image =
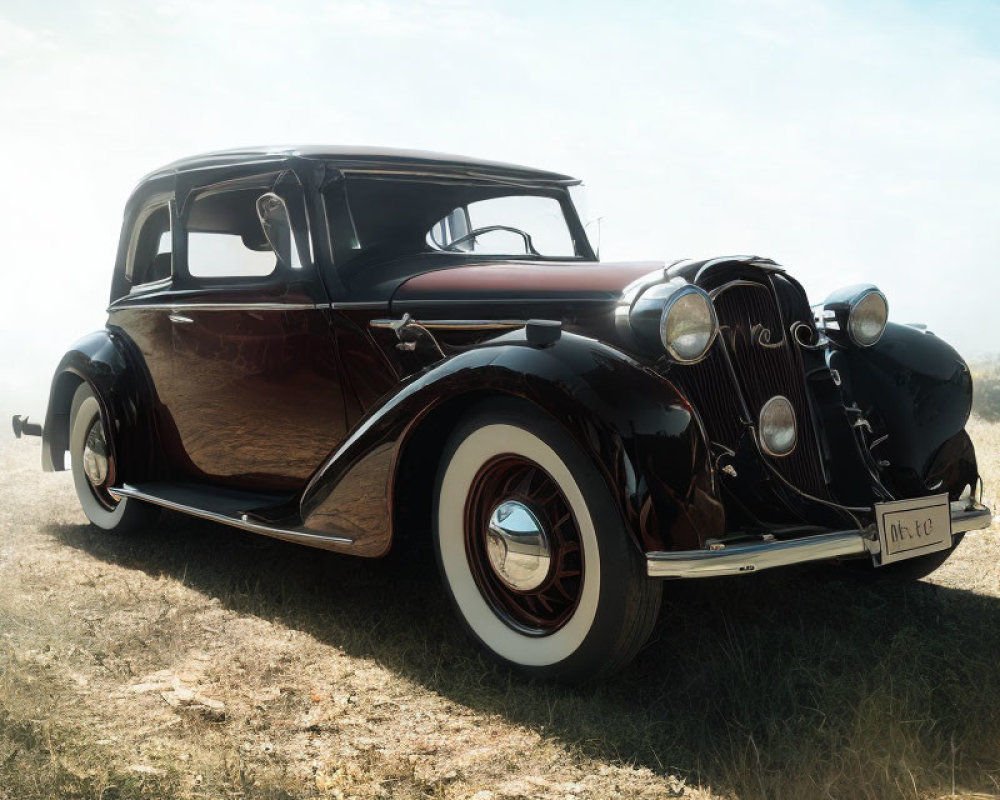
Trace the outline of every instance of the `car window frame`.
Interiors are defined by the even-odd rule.
[[[312,242],[312,228],[305,188],[291,170],[279,169],[260,174],[219,181],[191,188],[186,194],[177,215],[177,233],[174,238],[175,244],[174,270],[175,288],[196,289],[230,289],[239,290],[274,287],[285,284],[309,282],[316,273],[315,249]],[[265,275],[196,276],[191,274],[188,262],[188,236],[187,221],[195,202],[203,197],[250,189],[259,190],[261,194],[275,191],[288,205],[301,268],[294,269],[276,258],[276,269]],[[298,193],[297,203],[288,203],[290,193]]]
[[[159,290],[171,286],[177,271],[176,231],[177,227],[176,204],[172,193],[167,192],[156,194],[147,199],[136,213],[131,224],[124,268],[124,274],[130,295]],[[139,243],[141,231],[152,215],[166,206],[167,207],[171,247],[171,271],[168,277],[134,284],[135,260]]]

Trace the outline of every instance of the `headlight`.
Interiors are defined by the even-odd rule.
[[[690,284],[686,284],[673,292],[666,302],[660,318],[660,338],[664,348],[673,359],[681,363],[694,363],[704,358],[710,348],[718,329],[714,308],[710,297],[699,287]]]
[[[789,455],[795,448],[797,441],[797,432],[795,411],[789,400],[783,396],[777,395],[768,400],[761,409],[759,419],[759,435],[762,449],[771,456],[780,457]]]
[[[879,341],[885,329],[887,322],[887,302],[883,294],[878,289],[872,289],[865,293],[851,305],[848,318],[848,331],[851,339],[860,346],[865,347],[873,345]]]
[[[823,331],[827,337],[842,346],[853,345],[860,347],[870,347],[880,340],[885,330],[888,319],[888,307],[885,295],[876,287],[869,284],[862,284],[843,288],[831,294],[824,303],[822,309],[815,317],[817,328]]]

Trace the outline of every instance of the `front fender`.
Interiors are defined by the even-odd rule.
[[[129,350],[131,344],[124,337],[106,329],[89,334],[74,343],[60,361],[53,378],[43,432],[43,470],[58,471],[64,469],[65,455],[69,445],[69,417],[73,395],[81,382],[86,381],[94,392],[101,410],[102,422],[107,433],[112,458],[120,475],[129,475],[131,479],[148,472],[152,449],[151,424],[147,417],[149,405],[140,401],[141,388],[134,357]]]
[[[874,436],[889,436],[872,450],[877,460],[889,463],[881,467],[886,482],[902,497],[926,494],[934,489],[934,476],[949,465],[936,464],[938,454],[955,450],[960,441],[963,458],[971,463],[971,480],[975,480],[975,459],[964,432],[972,405],[972,379],[968,366],[952,347],[937,337],[906,325],[889,323],[880,341],[869,348],[853,347],[831,351],[828,364],[840,375],[843,395],[848,406],[853,403],[872,426]]]
[[[391,545],[393,492],[401,453],[426,419],[439,410],[470,398],[507,395],[523,399],[559,421],[600,469],[628,527],[642,550],[698,547],[705,537],[720,534],[724,525],[721,506],[714,497],[707,449],[698,421],[683,395],[670,383],[622,353],[589,338],[565,333],[552,345],[541,347],[530,345],[519,330],[434,365],[408,380],[399,391],[382,399],[314,475],[301,496],[300,515],[308,529],[347,532],[356,540],[353,552],[381,556]],[[361,499],[379,494],[378,512]]]

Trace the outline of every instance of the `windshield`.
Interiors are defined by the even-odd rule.
[[[575,258],[587,255],[587,247],[575,242],[567,212],[574,223],[572,201],[563,187],[529,187],[501,184],[370,177],[349,177],[341,186],[342,202],[327,205],[331,217],[340,209],[340,216],[350,220],[349,231],[331,219],[331,231],[342,231],[333,247],[341,253],[341,263],[366,254],[382,258],[432,252],[449,252],[510,257],[547,258]]]
[[[527,195],[510,195],[472,202],[454,209],[431,228],[427,236],[428,244],[439,250],[460,251],[494,255],[530,255],[554,257],[571,257],[575,255],[572,240],[560,202],[550,197]]]

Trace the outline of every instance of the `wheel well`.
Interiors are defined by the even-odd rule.
[[[488,398],[505,396],[496,391],[469,392],[444,402],[426,415],[406,441],[399,458],[395,474],[393,508],[393,549],[415,550],[430,541],[434,490],[440,461],[450,432],[472,406]]]
[[[71,408],[73,397],[83,379],[74,373],[66,371],[57,376],[53,383],[49,401],[49,407],[44,431],[43,466],[47,471],[65,471],[65,453],[69,447],[69,429]]]

